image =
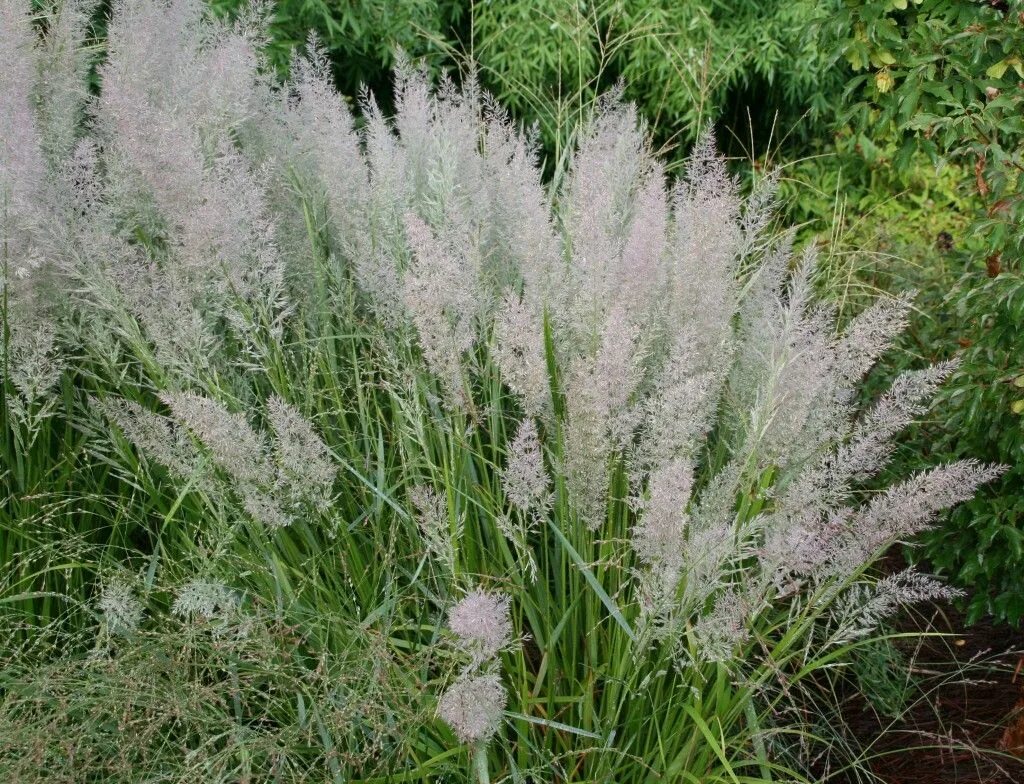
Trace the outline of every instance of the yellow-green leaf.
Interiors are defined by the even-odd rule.
[[[989,67],[986,71],[987,76],[994,79],[1000,79],[1003,75],[1009,66],[1009,64],[1006,60],[1002,60]]]
[[[1024,375],[1021,375],[1014,379],[1013,384],[1017,387],[1024,388]]]
[[[1011,405],[1011,411],[1016,414],[1020,414],[1024,413],[1024,399],[1020,399],[1015,401]]]
[[[885,66],[894,64],[896,61],[894,56],[887,50],[883,49],[874,51],[871,55],[871,64],[877,68],[881,68]]]
[[[889,69],[883,69],[875,74],[875,81],[876,87],[880,93],[886,93],[892,89],[895,83],[894,79],[888,70]]]
[[[892,0],[892,4],[894,9],[899,10],[906,10],[908,6],[908,0]]]

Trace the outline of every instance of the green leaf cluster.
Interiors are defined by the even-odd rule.
[[[1024,238],[1024,5],[1020,0],[979,2],[954,0],[875,0],[847,3],[823,28],[839,42],[835,49],[857,73],[846,87],[846,111],[841,119],[859,138],[890,139],[895,151],[886,161],[898,172],[921,170],[921,157],[958,174],[959,203],[967,207],[968,225],[948,233],[949,245],[957,247],[950,263],[938,252],[929,261],[907,357],[922,354],[933,358],[960,354],[963,364],[941,393],[930,420],[913,434],[907,454],[926,446],[944,455],[995,460],[1011,466],[1003,481],[947,517],[942,527],[924,537],[922,555],[972,593],[969,616],[973,621],[987,614],[1015,623],[1024,617],[1024,584],[1018,579],[1024,562],[1024,501],[1020,489],[1024,484],[1024,395],[1016,381],[1024,372],[1024,280],[1021,266]]]
[[[806,141],[810,132],[821,128],[831,118],[835,97],[842,92],[843,70],[828,51],[819,46],[818,30],[833,9],[833,2],[762,3],[755,0],[599,0],[595,4],[573,0],[518,0],[502,3],[473,3],[473,56],[488,87],[523,118],[539,122],[546,142],[560,148],[586,106],[603,90],[621,80],[627,98],[635,101],[652,123],[656,139],[670,147],[692,141],[703,126],[712,121],[733,129],[754,126],[766,132],[777,122]],[[750,117],[749,106],[764,116]]]
[[[458,27],[465,10],[460,0],[347,0],[341,3],[330,0],[281,0],[270,5],[267,51],[271,63],[282,73],[287,72],[294,51],[304,46],[310,35],[314,35],[334,65],[334,75],[342,95],[352,97],[365,87],[379,94],[390,96],[391,87],[389,74],[399,50],[428,64],[436,70],[444,60],[451,41],[459,36]],[[209,0],[209,5],[217,15],[233,17],[245,12],[251,4],[248,0]]]

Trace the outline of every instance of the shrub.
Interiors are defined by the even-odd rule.
[[[555,157],[599,94],[620,79],[627,95],[651,121],[658,144],[685,149],[710,120],[737,134],[736,145],[744,147],[756,132],[756,145],[768,144],[777,127],[777,137],[794,137],[806,142],[810,129],[827,128],[834,100],[841,94],[845,76],[815,35],[816,26],[829,17],[835,3],[771,3],[734,0],[719,2],[645,0],[641,2],[596,2],[515,0],[507,3],[473,3],[473,53],[485,84],[522,119],[537,121]]]
[[[989,617],[1015,624],[1024,616],[1024,594],[1016,577],[1023,556],[1021,522],[1024,509],[1019,491],[1022,479],[1020,455],[1024,446],[1024,393],[1024,370],[1020,362],[1020,348],[1024,343],[1024,284],[1019,274],[1002,274],[989,280],[981,271],[966,271],[944,298],[937,298],[933,309],[916,317],[916,340],[923,342],[928,356],[941,357],[956,351],[962,359],[960,367],[938,393],[928,417],[908,433],[896,467],[920,465],[924,460],[969,458],[1000,461],[1009,467],[1001,479],[974,499],[946,515],[938,526],[922,535],[922,546],[911,552],[912,559],[926,561],[957,584],[970,589],[966,615],[971,623]],[[908,342],[908,353],[921,353],[920,344]]]
[[[334,80],[343,95],[352,98],[364,87],[390,97],[390,71],[394,67],[396,51],[401,50],[439,69],[446,63],[454,41],[458,40],[464,13],[463,4],[454,0],[361,0],[357,2],[331,3],[320,0],[280,0],[272,4],[265,32],[265,56],[280,73],[287,73],[294,51],[306,44],[310,35],[314,35],[331,62]],[[209,7],[219,16],[235,18],[248,12],[251,4],[245,0],[207,0]]]
[[[937,401],[929,426],[910,434],[907,465],[917,464],[916,456],[931,448],[944,458],[998,459],[1019,466],[1024,435],[1014,382],[1024,371],[1021,361],[1020,304],[1024,291],[1021,264],[1024,210],[1024,132],[1022,79],[1024,75],[1024,4],[1015,1],[966,3],[943,0],[849,4],[824,26],[839,40],[839,50],[859,73],[846,87],[850,99],[845,118],[857,132],[897,139],[888,163],[899,172],[909,172],[924,155],[958,177],[958,195],[970,220],[962,231],[947,229],[948,260],[931,260],[933,286],[912,329],[917,339],[907,347],[914,357],[945,358],[965,347],[963,366]],[[1008,491],[1019,486],[1023,475],[1013,470],[969,505],[945,517],[938,529],[923,538],[922,556],[971,592],[969,616],[973,621],[987,614],[1016,624],[1024,615],[1024,590],[1012,575],[1021,569],[1021,508]]]
[[[424,73],[404,62],[397,72],[393,120],[367,100],[359,132],[316,48],[294,61],[286,86],[270,79],[257,51],[263,27],[210,21],[193,2],[122,1],[112,17],[97,99],[85,102],[77,53],[84,26],[52,22],[40,41],[23,6],[2,0],[3,156],[3,328],[4,528],[19,537],[9,547],[0,626],[4,636],[0,768],[9,780],[373,780],[467,778],[736,781],[837,778],[858,758],[845,759],[835,695],[851,656],[899,606],[951,592],[913,569],[878,579],[871,566],[887,547],[918,532],[1000,470],[969,459],[929,469],[865,498],[863,487],[887,465],[893,437],[911,421],[955,364],[908,371],[863,412],[855,406],[857,386],[905,323],[908,299],[881,300],[840,334],[833,311],[812,298],[813,253],[791,259],[791,235],[772,236],[773,178],[742,200],[707,131],[670,187],[634,108],[614,95],[601,99],[554,191],[542,185],[535,147],[475,83],[431,89]],[[55,77],[45,64],[54,50],[76,62]]]

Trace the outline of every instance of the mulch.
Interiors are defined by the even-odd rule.
[[[947,605],[931,605],[927,613],[901,618],[897,629],[912,632],[928,629],[945,633],[941,636],[908,638],[902,649],[912,660],[915,673],[925,692],[896,721],[879,715],[860,695],[853,695],[844,712],[849,726],[861,745],[870,747],[870,770],[884,784],[1024,784],[1024,632],[1019,628],[980,622],[968,627],[962,613]]]

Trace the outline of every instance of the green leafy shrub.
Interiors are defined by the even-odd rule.
[[[602,0],[594,4],[563,0],[553,3],[519,0],[507,3],[474,3],[473,52],[484,82],[523,119],[538,121],[550,146],[560,150],[596,95],[621,78],[628,98],[635,101],[651,122],[658,142],[672,147],[691,142],[709,120],[736,131],[745,145],[751,120],[761,142],[767,139],[775,126],[804,140],[829,117],[834,98],[842,91],[843,77],[815,38],[815,24],[827,17],[830,6],[811,2],[767,3],[733,0],[724,3]]]
[[[1024,345],[1024,282],[1019,275],[1000,275],[989,280],[980,269],[964,274],[957,288],[929,314],[919,319],[920,340],[937,356],[956,348],[962,364],[938,396],[926,423],[908,433],[908,452],[927,448],[932,455],[944,459],[970,457],[998,460],[1011,467],[1003,478],[973,500],[948,515],[941,526],[923,535],[923,546],[914,556],[928,561],[960,585],[972,588],[968,617],[972,622],[988,616],[1013,623],[1024,617],[1024,594],[1018,577],[1024,558],[1024,498],[1019,490],[1024,484],[1024,402],[1024,367],[1021,349]]]
[[[920,0],[910,3],[889,1],[850,4],[828,23],[849,34],[840,49],[854,68],[868,72],[852,79],[848,87],[854,102],[847,115],[855,127],[876,134],[893,129],[903,140],[892,164],[906,170],[915,151],[922,150],[934,160],[943,155],[964,165],[965,185],[975,193],[979,208],[974,230],[984,237],[988,257],[1010,254],[1006,262],[1014,267],[1024,246],[1021,224],[1024,219],[1024,176],[1021,161],[1024,132],[1024,97],[1018,83],[1024,80],[1024,5],[1019,0],[1003,3],[967,3],[954,0]]]
[[[1015,1],[974,3],[946,0],[850,3],[825,25],[842,39],[840,50],[854,69],[865,72],[849,82],[851,106],[846,119],[860,133],[898,139],[891,163],[898,171],[911,172],[922,154],[939,163],[948,159],[959,174],[960,202],[970,207],[970,222],[962,231],[947,229],[946,251],[935,253],[934,269],[926,272],[922,312],[910,329],[915,341],[907,347],[913,356],[945,357],[963,348],[964,364],[939,399],[928,427],[916,432],[908,452],[931,446],[943,455],[999,456],[1010,465],[1022,464],[1021,420],[1015,412],[1014,380],[1023,372],[1024,340],[1020,332],[1024,225],[1024,40],[1024,4]],[[1024,617],[1024,587],[1016,577],[1022,566],[1019,538],[1024,532],[1019,501],[1020,473],[1012,472],[998,485],[949,518],[939,531],[925,536],[923,555],[974,593],[969,611],[972,620],[987,614],[1015,623]]]
[[[459,36],[459,26],[463,19],[464,5],[456,0],[361,0],[334,3],[323,0],[279,0],[268,7],[271,13],[266,30],[266,52],[269,62],[281,72],[286,74],[295,50],[305,47],[310,35],[314,35],[330,60],[335,81],[343,95],[354,98],[364,86],[385,97],[390,97],[390,76],[396,52],[400,50],[427,63],[435,70],[447,63],[452,46]],[[211,8],[221,16],[236,17],[250,7],[250,0],[207,0]]]

